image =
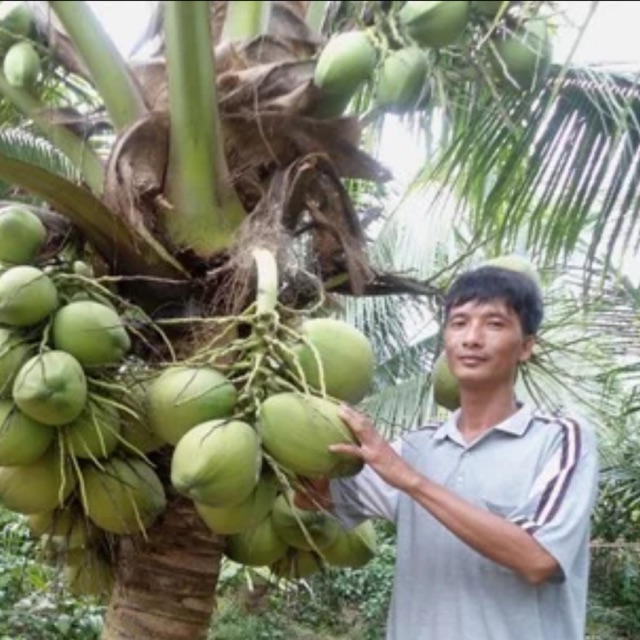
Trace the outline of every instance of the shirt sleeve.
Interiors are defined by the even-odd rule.
[[[334,514],[346,529],[350,529],[360,524],[365,520],[373,518],[382,518],[395,523],[399,491],[386,483],[367,465],[354,477],[335,479],[330,482],[330,489]],[[397,453],[401,455],[402,447],[400,439],[390,443]]]
[[[559,563],[562,573],[555,578],[561,580],[569,571],[579,551],[588,540],[591,514],[597,495],[599,466],[596,439],[592,431],[573,420],[556,419],[560,428],[553,443],[550,457],[534,483],[527,503],[510,515],[510,519],[532,535]]]

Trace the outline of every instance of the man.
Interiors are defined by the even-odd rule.
[[[345,406],[340,413],[355,435],[360,445],[336,445],[332,451],[359,457],[367,464],[358,476],[324,483],[324,500],[346,527],[352,527],[368,517],[384,517],[397,525],[397,561],[387,636],[391,640],[583,640],[589,564],[589,523],[596,495],[598,469],[596,443],[593,433],[573,419],[546,416],[518,402],[513,392],[519,364],[530,358],[543,312],[539,288],[530,278],[514,271],[488,266],[463,274],[453,285],[446,296],[444,341],[448,363],[459,384],[461,405],[443,425],[432,425],[408,433],[398,443],[388,444],[365,416]],[[309,497],[297,497],[298,505],[310,507]]]

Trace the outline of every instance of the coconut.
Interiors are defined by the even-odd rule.
[[[530,90],[546,78],[551,64],[552,49],[547,22],[542,19],[530,19],[518,33],[494,39],[491,55],[491,64],[497,74],[507,85],[523,90]]]
[[[136,452],[147,453],[157,450],[167,443],[158,436],[150,425],[148,417],[147,394],[145,383],[128,374],[123,381],[127,389],[126,396],[120,400],[130,410],[123,410],[121,416],[121,439],[125,446]]]
[[[87,381],[80,363],[71,355],[63,351],[53,350],[32,357],[22,366],[17,375],[13,387],[13,397],[15,402],[24,413],[35,420],[47,425],[58,426],[70,423],[78,417],[85,407],[87,396]]]
[[[13,402],[6,400],[0,400],[0,466],[19,466],[32,464],[38,460],[50,446],[54,436],[54,430],[33,420],[21,412]]]
[[[229,536],[224,552],[227,557],[234,561],[247,566],[264,566],[271,565],[285,555],[288,548],[287,544],[281,539],[276,534],[271,517],[267,516],[260,521],[255,527]]]
[[[384,110],[401,113],[415,108],[422,94],[428,69],[427,58],[424,52],[417,47],[407,47],[391,52],[385,59],[378,75],[375,93],[375,103]]]
[[[102,599],[106,599],[110,596],[114,583],[114,577],[112,565],[100,554],[92,550],[74,549],[66,555],[65,582],[70,592],[77,596],[93,596]]]
[[[363,464],[361,460],[352,456],[332,452],[328,450],[329,445],[343,443],[355,444],[357,441],[348,427],[338,416],[339,404],[314,396],[308,396],[292,392],[285,392],[270,396],[261,404],[260,417],[262,428],[263,447],[277,462],[290,472],[309,477],[320,476],[337,477],[354,475],[362,469]]]
[[[85,512],[95,525],[108,532],[125,535],[137,533],[151,526],[156,519],[166,508],[166,499],[163,486],[156,472],[144,461],[138,458],[112,458],[103,463],[103,469],[90,465],[85,466],[83,471],[84,487],[83,504]]]
[[[541,281],[539,273],[533,264],[528,260],[520,256],[513,254],[508,255],[503,255],[492,258],[485,261],[481,266],[492,266],[512,270],[522,274],[528,277],[541,289]]]
[[[46,240],[47,232],[39,217],[23,206],[12,205],[0,209],[0,261],[15,265],[23,265],[32,263],[35,259]]]
[[[74,489],[77,483],[77,479],[73,473],[70,465],[61,466],[59,452],[55,447],[50,449],[34,463],[28,465],[0,467],[0,503],[10,510],[20,513],[29,514],[50,511],[61,505]]]
[[[197,424],[211,420],[228,417],[232,414],[237,400],[237,391],[231,382],[221,373],[210,367],[193,367],[176,366],[167,369],[147,385],[148,416],[152,427],[156,434],[168,443],[175,445],[186,432]]]
[[[510,0],[472,0],[471,4],[473,9],[480,14],[490,18],[495,18],[498,14],[503,4],[507,9],[510,2]]]
[[[95,531],[89,521],[77,510],[70,507],[41,513],[28,515],[28,526],[33,535],[39,538],[43,549],[57,553],[77,549],[86,548],[95,535]]]
[[[334,542],[322,549],[322,557],[327,563],[337,567],[354,568],[359,568],[365,565],[375,556],[377,549],[377,539],[375,530],[371,521],[366,521],[351,530],[341,529]]]
[[[84,366],[93,366],[115,364],[121,361],[131,347],[131,342],[122,320],[118,313],[108,306],[89,300],[80,300],[66,305],[57,311],[54,317],[52,335],[55,348],[66,351],[72,355]]]
[[[255,526],[268,515],[271,510],[278,491],[277,483],[273,477],[262,477],[248,498],[237,504],[224,507],[213,507],[196,502],[194,503],[197,511],[204,522],[214,533],[223,534],[230,534],[237,533]]]
[[[26,2],[13,0],[5,0],[0,3],[0,49],[4,50],[18,39],[29,35],[33,26],[33,20],[31,12]]]
[[[0,323],[13,326],[22,327],[32,326],[42,321],[54,311],[58,304],[58,295],[56,287],[48,276],[39,269],[28,265],[20,265],[8,269],[0,274]]]
[[[3,71],[9,85],[28,91],[32,91],[35,86],[42,71],[42,67],[39,54],[31,42],[27,41],[20,41],[11,45],[4,57],[3,62]]]
[[[290,580],[297,580],[304,579],[323,569],[324,565],[320,557],[314,552],[300,549],[290,548],[284,556],[270,566],[271,573],[279,578]]]
[[[448,364],[445,352],[441,352],[435,361],[432,371],[432,379],[434,399],[437,404],[452,411],[458,409],[460,405],[460,394],[458,381],[454,376]]]
[[[370,342],[362,332],[348,323],[337,319],[318,318],[306,320],[301,326],[300,333],[307,342],[295,350],[299,364],[309,385],[318,391],[321,386],[321,372],[324,379],[327,394],[335,398],[354,404],[362,400],[371,387],[374,371],[374,355]]]
[[[398,14],[400,25],[408,36],[421,46],[426,47],[445,47],[451,45],[462,35],[468,22],[470,10],[470,2],[466,0],[431,0],[427,1],[415,0],[409,0],[403,5]]]
[[[62,428],[68,450],[73,455],[80,458],[105,458],[112,454],[119,444],[120,425],[118,411],[111,406],[88,403],[81,415],[75,420]]]
[[[283,494],[275,500],[271,515],[276,533],[283,540],[292,547],[305,550],[316,550],[321,549],[335,542],[341,527],[335,519],[320,511],[301,510],[291,504],[292,496]]]
[[[0,327],[0,397],[11,397],[12,385],[19,370],[29,357],[34,346],[25,341],[18,335],[5,328]]]
[[[328,116],[339,115],[346,107],[351,98],[365,81],[373,74],[377,58],[377,53],[368,35],[363,31],[352,30],[340,33],[333,36],[323,48],[318,58],[314,73],[314,83],[322,92],[323,97],[319,115]]]
[[[259,438],[255,430],[249,424],[236,420],[226,420],[222,419],[204,422],[192,428],[178,442],[173,453],[171,468],[171,482],[178,492],[202,504],[219,507],[237,504],[248,498],[255,488],[260,475],[262,460]]]

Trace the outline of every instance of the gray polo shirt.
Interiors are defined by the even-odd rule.
[[[387,640],[583,640],[589,566],[589,522],[597,491],[598,462],[595,436],[591,430],[573,420],[548,417],[522,406],[510,419],[498,425],[467,446],[456,427],[458,411],[443,425],[431,425],[409,433],[393,444],[403,457],[423,474],[481,508],[487,509],[523,527],[556,558],[562,570],[544,585],[533,586],[513,571],[491,561],[464,544],[415,501],[381,481],[368,466],[355,477],[331,481],[331,490],[337,517],[349,528],[370,517],[382,517],[397,524],[396,576],[388,619]]]

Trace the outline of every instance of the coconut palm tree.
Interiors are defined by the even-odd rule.
[[[136,336],[135,355],[149,365],[186,360],[224,328],[224,319],[244,313],[258,296],[258,305],[274,306],[261,295],[271,261],[260,262],[261,249],[276,257],[278,298],[291,310],[313,312],[329,295],[374,296],[380,301],[394,295],[437,294],[452,271],[446,259],[431,261],[438,269],[407,276],[367,252],[365,213],[355,206],[390,179],[390,171],[363,149],[388,108],[421,118],[437,153],[423,175],[453,189],[471,222],[471,235],[494,243],[520,232],[551,261],[573,246],[585,228],[598,240],[611,227],[610,248],[636,226],[632,189],[637,172],[636,89],[630,81],[607,74],[547,67],[547,33],[520,32],[548,9],[547,3],[431,3],[437,10],[454,5],[459,24],[444,42],[441,28],[435,35],[424,3],[274,2],[161,2],[147,35],[156,46],[151,59],[136,63],[123,60],[85,2],[28,2],[37,29],[21,33],[39,53],[0,73],[4,129],[0,132],[0,179],[14,187],[16,198],[36,197],[49,232],[42,263],[62,267],[78,259],[90,262],[96,275],[85,278],[127,309],[127,319]],[[109,558],[116,570],[103,636],[107,640],[150,637],[168,640],[206,637],[225,539],[206,528],[191,502],[171,487],[171,446],[150,453],[166,492],[168,502],[160,517],[140,535],[108,536]],[[385,55],[411,49],[413,74],[404,84],[382,84]],[[602,169],[601,152],[616,149],[613,178],[595,220],[590,219]],[[512,34],[525,41],[534,61],[524,75],[511,66],[505,47]],[[338,56],[330,35],[367,29],[371,35]],[[376,315],[364,326],[375,332]]]

